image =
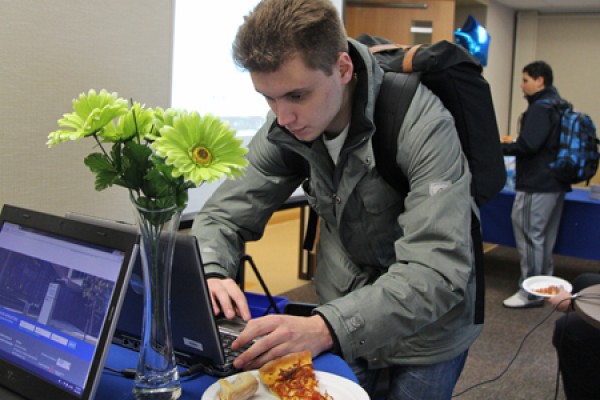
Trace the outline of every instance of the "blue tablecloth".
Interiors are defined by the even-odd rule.
[[[111,372],[105,370],[102,376],[95,400],[133,400],[132,389],[133,385],[133,381]],[[349,366],[339,357],[333,354],[325,353],[314,359],[315,370],[323,371],[333,373],[351,380],[357,382],[356,378]],[[217,378],[206,375],[202,375],[189,378],[182,378],[183,393],[180,400],[200,400],[205,390],[212,384],[217,381]],[[112,345],[107,358],[105,365],[115,369],[135,368],[137,361],[137,353],[116,345]]]
[[[600,202],[589,198],[589,191],[584,189],[573,189],[573,191],[567,194],[554,253],[558,254],[588,259],[600,260]],[[511,191],[504,190],[480,208],[483,237],[484,242],[499,244],[515,248],[515,238],[512,230],[511,211],[515,193]]]

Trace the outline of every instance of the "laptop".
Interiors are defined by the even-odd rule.
[[[245,322],[238,318],[231,320],[214,316],[211,300],[204,274],[204,269],[196,237],[179,232],[176,237],[171,284],[171,319],[173,344],[177,363],[194,371],[198,370],[216,377],[226,376],[239,372],[232,363],[239,353],[231,350],[230,345],[245,326]],[[133,267],[123,306],[113,339],[114,343],[139,351],[143,320],[143,286],[141,257],[137,257]],[[67,213],[66,218],[82,221],[102,227],[108,227],[137,237],[137,227],[131,224],[77,213]]]
[[[54,400],[92,400],[101,376],[127,286],[130,264],[137,248],[136,239],[122,232],[4,204],[0,216],[0,399]]]

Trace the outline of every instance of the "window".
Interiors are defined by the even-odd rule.
[[[172,97],[172,107],[194,110],[202,114],[211,113],[227,120],[240,136],[252,136],[264,121],[268,107],[262,96],[255,92],[247,72],[242,71],[233,63],[231,55],[231,46],[238,28],[243,23],[243,18],[260,0],[213,1],[177,0],[175,15]]]

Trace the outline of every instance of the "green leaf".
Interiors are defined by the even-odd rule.
[[[112,164],[108,158],[104,154],[98,153],[93,153],[89,155],[84,159],[84,164],[89,167],[90,170],[95,173],[107,171],[113,172],[117,172]]]
[[[153,165],[150,159],[152,152],[152,150],[144,145],[129,141],[123,146],[121,171],[122,173],[122,178],[129,183],[131,188],[138,190],[141,189],[144,183],[144,178]]]
[[[96,174],[95,184],[95,188],[97,191],[101,191],[115,184],[119,184],[119,175],[115,173],[108,171],[103,171]],[[124,185],[119,185],[122,186]]]
[[[159,170],[155,168],[149,171],[144,180],[143,191],[146,195],[153,198],[157,198],[166,197],[170,195],[174,192],[172,182],[163,175]]]

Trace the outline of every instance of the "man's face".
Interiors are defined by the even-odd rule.
[[[352,63],[347,53],[340,53],[337,61],[333,68],[333,73],[329,76],[324,71],[307,68],[300,56],[294,56],[284,63],[277,71],[268,73],[251,73],[251,78],[256,90],[264,96],[269,106],[277,117],[278,123],[290,131],[297,139],[307,142],[315,140],[325,131],[335,133],[341,132],[349,121],[349,112],[342,112],[347,108],[342,106],[346,104],[349,91],[345,90],[352,77]]]
[[[528,74],[524,72],[521,85],[522,90],[525,95],[530,96],[544,89],[544,78],[540,76],[536,79],[533,78]]]

